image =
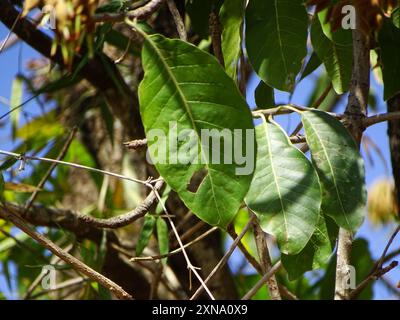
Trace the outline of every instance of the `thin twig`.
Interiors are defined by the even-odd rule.
[[[22,14],[22,11],[17,17],[14,22],[8,33],[6,37],[2,43],[0,47],[0,53],[2,52],[10,38],[16,25],[17,25],[18,21],[20,18]]]
[[[89,281],[91,279],[79,277],[78,278],[70,279],[63,282],[59,284],[54,288],[47,289],[40,292],[36,294],[31,296],[32,300],[49,293],[66,289],[71,287],[80,286],[85,283]]]
[[[368,276],[349,294],[349,299],[355,299],[365,288],[371,281],[376,279],[388,272],[397,266],[397,261],[393,261],[390,265],[382,269],[382,266],[385,260],[388,251],[395,238],[400,231],[400,224],[395,230],[389,239],[385,247],[381,256],[377,262],[376,262]]]
[[[255,241],[260,260],[263,274],[267,273],[272,267],[272,263],[268,247],[267,239],[267,235],[262,229],[259,223],[258,219],[254,219],[253,226]],[[279,290],[278,284],[275,275],[272,275],[267,281],[267,287],[270,294],[272,300],[281,300],[281,296]]]
[[[135,140],[129,141],[124,143],[124,145],[127,149],[131,149],[135,150],[140,148],[141,147],[147,146],[147,139],[137,139],[139,140]]]
[[[249,229],[255,219],[255,216],[251,216],[249,220],[239,235],[233,242],[228,250],[204,281],[206,285],[214,275],[225,265],[237,246],[240,241]],[[203,286],[200,286],[192,296],[189,300],[193,300],[195,299],[200,295],[203,290]]]
[[[223,56],[221,40],[222,31],[222,27],[220,23],[218,13],[214,11],[213,10],[210,14],[209,19],[209,26],[211,37],[214,55],[222,66],[225,67],[224,56]]]
[[[105,219],[98,218],[91,216],[81,214],[76,218],[87,225],[92,226],[98,228],[104,228],[115,229],[120,228],[126,226],[139,219],[146,215],[153,204],[157,201],[157,197],[155,192],[161,189],[164,185],[164,181],[160,179],[155,185],[150,193],[143,202],[138,205],[135,209],[127,213],[109,218]]]
[[[214,296],[206,285],[201,277],[197,271],[198,268],[192,265],[192,264],[187,253],[181,240],[178,232],[176,229],[174,222],[173,222],[169,213],[165,205],[158,192],[158,191],[154,190],[159,202],[162,206],[163,210],[166,215],[170,225],[181,248],[185,259],[187,264],[187,268],[194,274],[199,281],[201,285],[207,293],[212,300],[215,300]]]
[[[129,260],[133,262],[144,261],[149,261],[158,260],[172,256],[181,252],[182,252],[182,248],[183,247],[174,250],[166,254],[160,255],[149,256],[141,257],[133,257]],[[183,246],[185,249],[196,243],[200,241],[215,231],[218,230],[218,227],[213,227],[195,239],[187,243]]]
[[[134,182],[142,184],[150,188],[154,187],[150,184],[154,181],[148,180],[146,181],[137,179],[123,175],[99,169],[78,164],[69,162],[63,161],[42,157],[30,156],[2,150],[0,150],[0,154],[10,156],[22,161],[26,161],[26,159],[45,162],[53,163],[61,165],[65,165],[67,166],[99,173],[113,177]]]
[[[238,242],[238,247],[246,259],[261,276],[263,273],[261,265],[259,263],[247,249],[241,241]],[[227,231],[233,240],[237,240],[238,236],[232,224],[228,226]]]
[[[312,104],[311,108],[318,109],[324,100],[325,100],[332,88],[332,84],[330,81],[328,85],[326,88],[322,93],[320,97]],[[302,124],[301,120],[294,130],[290,135],[291,136],[297,135],[299,133],[303,126],[303,122]]]
[[[379,114],[365,118],[364,121],[364,126],[367,127],[368,127],[375,124],[386,121],[392,121],[399,120],[400,118],[400,111],[394,111],[396,112],[391,112],[387,113]]]
[[[22,299],[25,300],[29,299],[37,287],[48,274],[49,274],[50,270],[46,269],[45,272],[42,271],[31,284],[26,291],[23,296]],[[52,265],[56,265],[61,259],[57,256],[55,256],[51,262]],[[69,245],[68,247],[64,249],[66,253],[67,252],[71,252],[70,251],[73,247],[73,245]]]
[[[7,220],[11,222],[17,227],[27,234],[41,245],[70,265],[76,270],[84,274],[91,279],[92,279],[114,294],[117,298],[126,300],[127,299],[132,299],[132,296],[125,291],[118,285],[114,282],[91,268],[70,254],[66,252],[61,248],[53,242],[41,234],[32,229],[23,219],[16,215],[11,212],[6,211]]]
[[[356,299],[359,295],[368,285],[371,281],[376,280],[383,276],[385,274],[389,272],[393,269],[398,266],[398,262],[396,261],[392,261],[389,265],[383,268],[378,268],[375,272],[371,274],[358,285],[350,294],[348,298],[351,300]]]
[[[167,0],[167,4],[170,12],[174,20],[180,39],[184,41],[187,41],[187,33],[184,22],[177,8],[174,0]]]
[[[242,299],[243,300],[247,300],[251,299],[266,282],[282,267],[282,264],[280,260],[265,274],[261,278],[256,284]]]
[[[50,167],[40,181],[36,187],[38,188],[32,193],[25,206],[25,210],[26,212],[30,209],[38,194],[56,167],[58,165],[55,163],[51,163]],[[65,143],[57,157],[56,160],[62,160],[65,156],[77,132],[77,127],[73,128],[68,137]]]

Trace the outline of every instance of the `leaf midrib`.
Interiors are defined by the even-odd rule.
[[[278,1],[276,0],[274,0],[275,12],[276,23],[278,40],[279,44],[279,50],[281,54],[282,59],[285,70],[286,75],[288,75],[288,70],[285,58],[283,51],[283,45],[281,36],[280,31],[281,33],[280,26],[278,12]]]
[[[276,175],[274,168],[273,161],[272,152],[271,148],[270,137],[267,126],[269,126],[268,125],[265,119],[263,119],[263,125],[265,134],[267,139],[268,153],[271,164],[272,175],[273,175],[277,191],[282,209],[285,227],[285,234],[287,235],[289,234],[288,229],[288,225],[286,217],[286,212],[284,206],[283,201],[280,190]],[[286,241],[288,240],[287,238]]]
[[[330,159],[328,156],[326,149],[324,145],[320,136],[315,128],[312,124],[307,118],[305,115],[305,118],[315,134],[318,139],[326,158],[331,172],[335,189],[342,211],[342,213],[344,217],[349,228],[351,229],[351,226],[347,218],[347,213],[345,209],[344,208],[340,194],[338,188],[335,175],[333,169]]]

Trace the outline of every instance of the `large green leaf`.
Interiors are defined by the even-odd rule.
[[[223,4],[220,11],[220,21],[223,28],[221,44],[225,62],[225,68],[227,73],[234,79],[236,79],[238,62],[241,50],[241,39],[242,41],[241,33],[245,7],[245,0],[230,0]]]
[[[302,0],[253,0],[249,2],[246,12],[246,47],[250,61],[256,73],[270,86],[283,91],[292,91],[294,87],[296,75],[300,72],[303,60],[307,53],[307,49],[306,45],[307,39],[308,17]]]
[[[254,128],[250,111],[233,80],[227,75],[214,57],[192,45],[179,40],[169,40],[160,35],[153,35],[146,38],[143,49],[142,58],[145,76],[140,85],[139,94],[141,114],[149,144],[149,153],[157,169],[174,191],[176,191],[189,209],[209,224],[224,227],[233,219],[251,183],[255,159],[255,149]],[[226,136],[216,148],[208,148],[209,139],[204,139],[205,130],[213,130],[215,139],[221,130],[225,130]],[[168,151],[165,161],[157,161],[162,150],[157,149],[164,144],[153,140],[158,133],[170,137],[163,142]],[[229,153],[232,157],[232,151],[223,145],[231,140],[235,156],[231,164],[226,160]],[[247,162],[240,163],[236,155],[245,149]],[[197,181],[198,189],[192,188],[192,183]],[[176,159],[182,159],[182,154],[186,164]],[[221,155],[220,159],[212,159],[211,155],[216,158]],[[180,137],[178,143],[175,135]],[[159,129],[156,133],[153,129]]]
[[[336,119],[327,113],[319,110],[302,112],[301,116],[305,131],[307,141],[311,152],[312,158],[318,172],[323,190],[322,211],[334,219],[339,226],[354,232],[361,225],[364,215],[364,209],[366,201],[366,193],[363,161],[353,138],[343,125]]]
[[[258,147],[256,169],[252,183],[246,199],[248,205],[257,215],[260,220],[261,226],[264,231],[273,235],[277,238],[278,244],[282,252],[286,254],[296,254],[304,248],[314,232],[318,221],[321,202],[321,191],[317,173],[303,153],[291,144],[285,132],[275,124],[268,123],[264,119],[261,125],[257,126],[256,133]]]
[[[331,218],[325,216],[321,213],[316,230],[307,245],[302,251],[295,255],[281,255],[281,260],[284,267],[288,273],[289,279],[292,280],[299,278],[307,271],[322,268],[328,263],[334,249],[338,232],[338,228]]]
[[[400,78],[399,74],[400,66],[400,29],[393,24],[390,19],[385,19],[382,28],[379,33],[378,39],[381,50],[382,67],[382,71],[384,86],[384,99],[386,100],[391,98],[396,94],[400,93]]]
[[[330,37],[327,36],[321,25],[320,19],[314,18],[311,28],[311,39],[312,45],[319,58],[323,63],[330,78],[334,89],[338,94],[342,94],[348,90],[351,78],[352,62],[352,47],[351,32],[347,30],[330,33]],[[350,32],[350,37],[349,39],[348,32]]]

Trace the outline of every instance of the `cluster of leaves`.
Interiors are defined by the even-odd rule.
[[[318,80],[310,104],[316,99],[327,84],[331,84],[334,91],[327,98],[326,109],[336,104],[338,95],[348,92],[351,75],[352,45],[351,30],[337,30],[331,25],[333,8],[329,1],[310,1],[319,8],[310,21],[304,0],[250,0],[246,7],[247,0],[187,0],[186,7],[192,29],[202,40],[195,45],[181,40],[166,38],[145,25],[146,32],[142,52],[144,76],[139,88],[140,112],[146,133],[156,129],[170,134],[170,121],[176,122],[178,132],[189,128],[200,137],[202,129],[256,130],[255,140],[248,142],[244,136],[241,145],[244,151],[251,149],[257,150],[254,173],[246,175],[237,175],[238,164],[217,164],[210,162],[197,164],[168,161],[177,155],[170,153],[166,163],[155,163],[158,171],[191,211],[208,224],[225,228],[237,217],[243,202],[257,215],[264,230],[276,237],[282,261],[290,280],[297,279],[307,271],[326,266],[333,253],[339,226],[355,233],[363,221],[366,198],[363,163],[356,144],[341,122],[324,110],[294,110],[300,114],[306,140],[311,153],[311,159],[292,144],[286,132],[271,118],[262,117],[256,127],[251,111],[238,86],[243,77],[240,73],[241,59],[248,60],[261,81],[255,92],[257,109],[274,108],[274,90],[293,92],[297,84],[323,65],[324,72]],[[98,7],[97,1],[49,1],[25,1],[25,13],[35,6],[51,3],[57,6],[68,6],[57,15],[59,41],[65,49],[63,53],[66,64],[71,65],[73,54],[78,50],[88,33],[96,37],[94,51],[102,52],[105,41],[136,56],[138,52],[125,36],[105,24],[95,30],[90,20],[94,12],[111,12],[122,10],[122,1],[111,1],[108,6]],[[376,59],[381,68],[386,100],[400,91],[400,80],[396,74],[400,61],[400,15],[397,7],[390,17],[383,17],[382,28],[377,31]],[[54,159],[63,143],[56,143],[48,150],[49,141],[60,141],[66,132],[55,118],[55,112],[51,111],[19,128],[15,119],[14,137],[25,140],[15,151],[22,153],[26,148]],[[156,229],[160,254],[169,253],[168,227],[161,217],[161,208],[157,208],[155,212],[146,216],[136,248],[136,254],[140,255],[148,244],[152,234]],[[218,60],[207,52],[209,45],[208,17],[211,11],[217,12],[222,26],[222,49],[225,65],[221,66]],[[58,168],[57,173],[48,180],[54,190],[40,194],[38,200],[46,205],[59,201],[67,187],[67,169]],[[46,84],[35,94],[60,92],[80,80],[77,72]],[[79,154],[79,162],[91,166],[97,165],[84,146],[74,140],[65,160],[74,161]],[[322,281],[323,292],[332,292],[334,266],[331,259],[327,274]],[[21,102],[21,77],[15,83],[12,105],[17,107]],[[203,179],[196,191],[190,190],[191,180],[201,173]],[[360,256],[370,260],[366,244],[360,243]],[[33,169],[38,177],[46,167],[39,164]],[[149,141],[150,156],[156,156],[153,141]],[[14,164],[9,161],[0,166],[0,171],[4,171]],[[203,156],[209,152],[199,143],[198,153]],[[101,108],[104,120],[111,119],[105,108]],[[4,181],[0,173],[0,193],[4,193]],[[15,200],[17,196],[6,192],[7,200]],[[189,146],[182,144],[177,146],[176,153]],[[113,123],[107,123],[108,132],[112,135]],[[120,209],[113,205],[114,199],[109,199],[110,209]],[[25,182],[34,184],[34,178],[27,178]],[[307,38],[311,37],[311,48],[307,44]],[[305,280],[301,279],[297,283],[300,287]],[[101,189],[101,181],[96,181],[96,185]],[[292,286],[286,279],[281,282]],[[140,30],[144,25],[136,25]]]

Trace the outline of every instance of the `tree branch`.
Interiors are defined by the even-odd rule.
[[[345,112],[344,124],[352,135],[359,147],[361,141],[362,135],[365,128],[363,122],[367,114],[368,97],[370,82],[370,56],[369,39],[361,30],[360,25],[361,21],[359,12],[357,12],[357,24],[356,29],[352,30],[353,46],[352,76],[350,88],[350,92],[347,105]],[[338,241],[337,258],[335,288],[335,299],[339,300],[348,298],[350,291],[346,285],[347,269],[350,264],[352,241],[353,234],[350,231],[340,228]]]
[[[70,210],[55,209],[42,206],[34,205],[27,210],[22,206],[10,203],[0,206],[5,211],[9,211],[35,225],[55,227],[61,227],[70,231],[71,231],[77,235],[92,233],[97,232],[96,229],[106,228],[113,229],[124,227],[141,218],[148,212],[150,207],[157,201],[157,196],[153,190],[142,203],[137,206],[134,210],[124,214],[106,219],[102,219],[74,212]],[[155,190],[160,190],[165,182],[161,181],[158,181],[155,186]],[[7,216],[4,212],[0,211],[0,217],[7,219]]]
[[[267,234],[263,232],[259,223],[258,219],[253,220],[253,226],[256,245],[260,260],[263,273],[264,274],[271,270],[273,265],[271,259],[269,252],[267,240]],[[272,300],[281,300],[281,296],[279,290],[278,284],[275,275],[272,275],[266,282]]]
[[[6,210],[3,214],[6,214],[6,219],[14,224],[14,225],[27,234],[41,245],[50,251],[78,271],[97,282],[105,288],[109,290],[119,299],[127,300],[128,299],[132,299],[132,296],[126,292],[117,284],[91,268],[76,258],[65,251],[53,242],[34,230],[20,217],[11,212]]]
[[[136,9],[128,12],[112,13],[103,13],[94,15],[92,19],[93,22],[123,22],[127,18],[133,20],[135,19],[140,20],[144,20],[156,11],[157,11],[159,7],[163,4],[165,0],[151,0],[143,6]]]

